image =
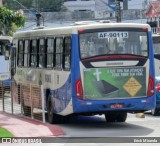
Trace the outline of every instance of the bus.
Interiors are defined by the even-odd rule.
[[[2,96],[5,92],[5,91],[10,89],[10,68],[9,70],[10,65],[9,56],[11,47],[12,37],[6,36],[0,36],[0,97],[2,97]]]
[[[160,76],[160,35],[158,34],[152,34],[153,44],[154,55],[155,69],[155,76]]]
[[[159,114],[160,108],[160,34],[152,34],[153,44],[154,57],[155,67],[155,74],[156,78],[155,76],[156,80],[155,84],[156,88],[156,104],[155,108],[152,109],[151,112],[153,116],[155,116]]]
[[[48,121],[51,123],[65,122],[67,118],[76,115],[82,115],[86,116],[93,115],[104,115],[107,122],[125,122],[127,118],[127,112],[134,113],[142,112],[153,109],[155,106],[155,84],[154,61],[152,45],[152,38],[151,29],[148,24],[122,23],[106,23],[99,22],[95,23],[87,23],[71,25],[66,27],[48,28],[25,31],[15,33],[13,39],[13,58],[14,60],[11,66],[12,71],[12,79],[16,82],[17,88],[23,83],[35,84],[37,85],[42,84],[43,86],[44,95],[45,103],[44,101],[45,108],[48,114]],[[23,85],[20,89],[23,95]]]

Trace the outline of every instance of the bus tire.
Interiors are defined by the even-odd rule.
[[[26,116],[31,116],[31,107],[23,105],[23,115]]]
[[[105,114],[105,118],[107,122],[125,122],[127,118],[127,112],[108,112]]]
[[[158,111],[156,107],[155,108],[151,110],[151,114],[154,116],[157,116],[159,111]]]
[[[52,112],[54,111],[52,110],[54,105],[53,104],[51,100],[51,96],[49,93],[47,100],[48,98],[47,103],[47,108],[48,122],[51,124],[57,124],[62,123],[62,121],[63,119],[58,115]]]
[[[105,114],[105,118],[107,122],[116,122],[116,117],[115,112],[108,112],[106,113]]]
[[[116,117],[117,121],[118,122],[125,122],[127,118],[127,112],[121,112],[117,114],[117,119]]]

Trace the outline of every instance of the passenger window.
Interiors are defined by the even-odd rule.
[[[24,62],[24,48],[23,41],[19,41],[18,46],[18,66],[23,66]]]
[[[29,40],[25,40],[24,47],[24,67],[30,66],[29,65],[29,56],[30,50],[29,52],[30,48],[30,41]]]
[[[63,38],[56,38],[56,46],[55,59],[55,67],[58,68],[62,68],[62,58],[63,44]]]
[[[30,66],[33,67],[37,67],[37,49],[38,51],[37,44],[37,40],[32,40],[31,49],[31,54],[30,52],[31,56],[31,58],[30,61],[31,59]]]
[[[48,40],[47,38],[47,68],[51,68],[54,67],[53,57],[54,49],[54,39],[53,38],[49,38]]]
[[[64,44],[65,42],[64,47],[64,61],[63,66],[64,70],[70,70],[71,62],[71,37],[66,37],[64,40]]]
[[[40,39],[39,42],[39,68],[44,68],[46,64],[45,57],[46,59],[45,55],[46,57],[45,44],[45,39]]]

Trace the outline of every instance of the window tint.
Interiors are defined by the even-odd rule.
[[[18,66],[23,66],[24,60],[24,48],[23,41],[19,41],[18,46]]]
[[[31,60],[30,65],[32,67],[37,67],[37,52],[38,48],[37,47],[37,40],[32,40],[31,47],[31,54],[30,52],[31,56]]]
[[[25,40],[24,45],[24,65],[25,67],[29,66],[29,56],[30,50],[29,52],[30,48],[30,41],[29,40]]]
[[[64,44],[65,42],[64,46],[64,66],[63,64],[64,69],[69,70],[70,68],[71,62],[70,58],[71,60],[71,38],[70,37],[66,37],[65,40]]]
[[[56,47],[55,58],[56,56],[55,63],[55,67],[58,68],[62,68],[62,58],[63,44],[63,38],[56,38]]]
[[[54,39],[53,38],[49,38],[48,40],[47,38],[47,68],[51,68],[54,67],[53,60],[54,46]]]
[[[148,55],[148,43],[147,32],[145,31],[140,31],[135,29],[134,31],[129,30],[109,31],[108,30],[103,32],[94,32],[88,33],[90,32],[84,33],[79,35],[80,49],[80,51],[81,59],[88,58],[96,56],[107,55],[121,54],[126,55],[126,54],[137,55],[147,57]]]
[[[40,39],[39,42],[39,66],[40,68],[44,68],[46,63],[45,62],[45,54],[46,56],[45,49],[45,39]]]

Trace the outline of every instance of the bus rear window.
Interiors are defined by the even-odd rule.
[[[130,31],[127,30],[123,31],[111,31],[99,32],[95,32],[83,33],[79,35],[80,49],[80,53],[81,59],[97,56],[103,55],[116,54],[128,54],[142,56],[147,57],[148,55],[148,45],[147,32],[141,31]]]

